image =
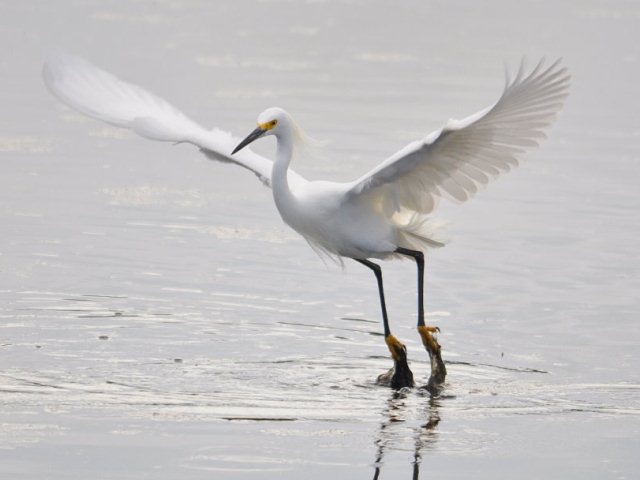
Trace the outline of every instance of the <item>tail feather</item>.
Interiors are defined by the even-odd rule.
[[[439,248],[445,246],[448,240],[446,233],[446,223],[442,221],[434,219],[418,212],[405,210],[394,215],[393,220],[395,225],[398,230],[400,246],[414,250],[423,251],[434,248]]]

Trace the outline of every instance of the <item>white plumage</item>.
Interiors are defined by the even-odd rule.
[[[57,51],[47,59],[43,68],[43,80],[53,94],[69,106],[87,115],[115,126],[129,128],[145,138],[176,143],[181,142],[191,143],[198,147],[211,159],[235,163],[252,171],[264,182],[268,184],[271,174],[272,161],[254,153],[248,149],[232,158],[230,153],[239,140],[227,132],[218,129],[208,130],[190,119],[170,103],[138,86],[122,80],[79,57]],[[291,177],[300,177],[293,173]]]
[[[257,128],[242,141],[221,130],[210,131],[200,126],[167,102],[135,85],[125,82],[79,58],[58,53],[48,59],[44,67],[44,80],[51,91],[64,102],[83,113],[111,124],[129,128],[146,138],[163,141],[193,143],[211,159],[235,163],[252,171],[272,190],[274,201],[283,220],[306,239],[315,250],[337,259],[352,258],[375,272],[380,297],[385,339],[397,367],[390,383],[394,389],[413,385],[413,376],[407,364],[406,347],[391,334],[385,303],[381,267],[367,259],[406,256],[414,259],[418,268],[418,331],[433,363],[430,386],[444,382],[446,369],[440,355],[440,347],[433,334],[437,329],[426,325],[423,304],[424,250],[444,245],[438,237],[438,226],[430,218],[441,197],[458,202],[465,202],[492,180],[518,165],[526,150],[537,145],[560,110],[569,88],[569,75],[558,61],[547,67],[541,62],[528,74],[522,65],[514,79],[507,79],[503,93],[495,104],[461,121],[450,120],[443,128],[409,144],[354,182],[308,181],[289,168],[295,150],[305,137],[288,113],[278,108],[268,109],[259,116]],[[270,135],[277,136],[277,150],[275,163],[244,147],[256,139]]]
[[[276,163],[245,148],[232,155],[233,148],[241,140],[221,130],[206,130],[166,101],[133,84],[125,82],[77,57],[58,52],[46,61],[43,74],[46,85],[63,102],[83,113],[114,125],[129,128],[145,138],[162,141],[193,143],[211,159],[235,163],[252,171],[273,190],[274,199],[283,220],[307,239],[311,245],[328,254],[354,258],[388,257],[399,247],[415,250],[443,246],[437,235],[437,225],[429,218],[441,197],[458,202],[465,202],[492,180],[516,166],[526,150],[537,145],[560,110],[568,93],[570,76],[558,61],[547,67],[542,61],[528,74],[522,65],[514,79],[507,79],[503,93],[495,104],[461,121],[450,120],[443,128],[411,143],[353,182],[343,183],[307,180],[289,168],[299,128],[287,112],[277,108],[266,110],[259,118],[260,125],[275,120],[277,124],[262,135],[274,135],[279,139]]]

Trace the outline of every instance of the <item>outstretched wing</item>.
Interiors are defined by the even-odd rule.
[[[46,60],[43,69],[44,82],[52,93],[66,104],[84,114],[116,126],[128,128],[148,139],[171,142],[187,142],[199,147],[208,158],[225,162],[232,162],[250,170],[258,176],[266,185],[270,185],[272,161],[255,153],[247,148],[231,157],[232,149],[242,140],[218,129],[208,130],[192,120],[166,101],[136,85],[126,82],[80,58],[66,53],[55,53]],[[299,175],[290,171],[290,180],[294,183],[306,181]]]
[[[525,74],[523,63],[513,81],[508,78],[502,96],[494,105],[460,121],[450,120],[443,128],[428,135],[425,139],[413,142],[386,160],[374,169],[353,183],[348,195],[356,196],[377,190],[386,198],[395,202],[396,208],[404,208],[427,214],[434,210],[440,196],[459,202],[467,201],[481,188],[500,175],[517,166],[527,149],[537,146],[539,141],[546,137],[545,130],[554,121],[568,94],[570,76],[559,60],[546,68],[543,60],[530,72]]]

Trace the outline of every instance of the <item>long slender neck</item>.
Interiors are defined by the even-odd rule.
[[[293,140],[291,131],[285,131],[277,137],[277,144],[276,161],[274,162],[272,170],[271,183],[274,200],[279,211],[284,220],[288,223],[288,214],[296,204],[295,198],[290,189],[288,181],[288,169],[292,159],[293,151]]]

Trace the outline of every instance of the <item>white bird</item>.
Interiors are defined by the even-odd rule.
[[[493,179],[517,166],[526,150],[537,145],[561,109],[568,94],[570,76],[559,60],[547,67],[542,60],[529,72],[521,65],[515,77],[507,79],[502,94],[496,103],[460,121],[449,120],[444,127],[404,147],[357,180],[350,182],[309,181],[289,168],[295,152],[304,142],[305,135],[289,114],[281,108],[269,108],[259,115],[257,128],[242,141],[223,131],[205,129],[164,100],[138,86],[123,81],[80,58],[59,52],[46,60],[43,71],[44,81],[51,92],[66,104],[87,115],[117,126],[129,128],[145,138],[162,141],[192,143],[211,159],[237,164],[254,172],[272,191],[275,204],[284,222],[305,238],[314,249],[333,256],[351,258],[373,270],[377,279],[386,343],[396,364],[405,373],[395,375],[392,384],[395,388],[413,384],[413,377],[406,363],[406,348],[391,332],[385,305],[381,267],[369,258],[383,259],[399,256],[412,257],[418,265],[418,330],[429,355],[440,353],[440,347],[432,334],[438,329],[425,325],[423,302],[424,251],[442,246],[431,218],[440,198],[461,202],[468,200]],[[277,139],[277,150],[275,163],[245,147],[257,139],[272,135]]]

